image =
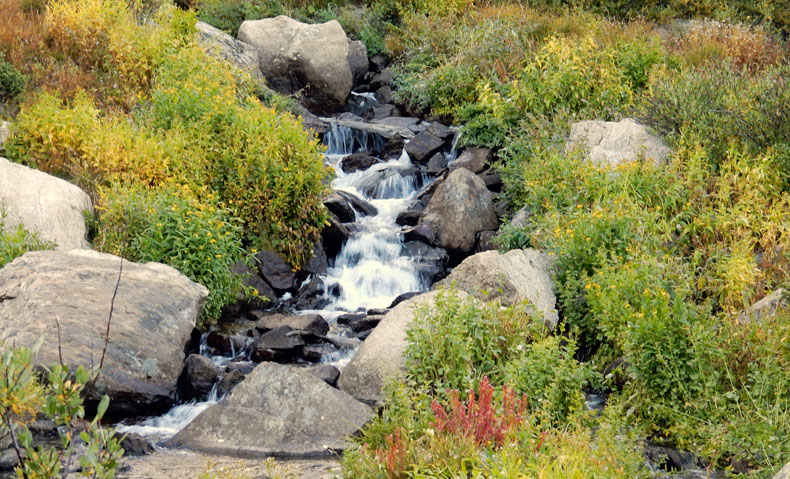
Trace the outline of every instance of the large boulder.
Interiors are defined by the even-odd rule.
[[[486,187],[483,180],[470,171],[464,168],[459,168],[452,171],[448,176],[436,189],[421,218],[421,223],[433,222],[437,228],[437,245],[455,254],[469,254],[475,246],[475,236],[479,231],[497,229],[498,223],[491,194]]]
[[[337,109],[344,104],[353,86],[355,70],[359,68],[359,45],[352,45],[339,23],[334,20],[325,23],[312,25],[299,22],[284,15],[272,18],[244,21],[239,28],[238,39],[254,46],[258,50],[260,70],[270,86],[279,92],[287,94],[301,93],[305,106],[316,112],[323,113]]]
[[[773,479],[790,479],[790,463],[787,463],[782,470],[781,470],[775,475]]]
[[[618,122],[596,120],[576,122],[571,125],[571,131],[565,148],[569,151],[580,146],[589,150],[588,159],[593,163],[601,166],[606,165],[614,167],[622,163],[631,162],[641,158],[656,164],[662,163],[669,157],[671,150],[658,138],[648,132],[646,127],[631,119],[626,118]]]
[[[408,344],[406,330],[415,317],[415,309],[421,306],[434,304],[439,292],[433,291],[412,298],[402,302],[389,311],[358,350],[350,362],[342,371],[338,384],[339,388],[359,400],[369,404],[378,404],[382,399],[382,388],[387,380],[402,375],[405,370],[405,351]]]
[[[148,414],[169,407],[172,403],[185,355],[184,351],[208,293],[207,288],[191,281],[172,267],[157,263],[140,264],[124,262],[113,310],[104,365],[90,397],[95,399],[106,393],[111,397],[110,407],[117,414]],[[44,342],[35,359],[36,365],[51,366],[59,362],[59,341],[61,346],[63,362],[71,367],[98,365],[102,354],[111,302],[121,266],[119,257],[87,250],[29,252],[0,269],[0,344],[31,348],[42,336]]]
[[[246,72],[255,78],[259,78],[262,76],[260,71],[258,50],[251,45],[235,39],[226,33],[202,21],[198,21],[196,25],[198,32],[200,45],[212,56],[223,59],[227,61],[241,70]]]
[[[434,288],[452,286],[468,293],[482,300],[498,299],[504,304],[511,305],[527,299],[542,316],[547,327],[552,331],[558,322],[552,272],[553,262],[547,254],[532,249],[512,250],[504,254],[494,251],[487,251],[473,255],[467,258],[444,279],[435,285]]]
[[[85,211],[92,212],[92,204],[89,196],[78,187],[63,180],[34,169],[0,158],[0,211],[5,211],[5,228],[12,229],[21,224],[29,231],[37,233],[40,239],[53,242],[57,249],[65,250],[76,249],[85,249],[91,247],[86,239]]]
[[[371,418],[371,410],[345,393],[334,388],[303,369],[263,362],[241,383],[234,388],[229,396],[206,410],[165,445],[187,448],[204,452],[263,458],[271,456],[292,457],[326,455],[346,448],[348,437],[358,431]]]

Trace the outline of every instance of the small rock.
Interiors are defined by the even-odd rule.
[[[420,223],[413,227],[404,230],[403,235],[403,239],[407,242],[416,241],[426,243],[430,245],[435,245],[437,242],[437,229],[434,223],[430,221]]]
[[[328,365],[317,365],[306,369],[307,372],[319,378],[332,387],[336,387],[340,374],[339,369],[334,366]]]
[[[388,60],[382,54],[378,54],[369,58],[369,69],[371,72],[378,73],[384,70],[388,64]]]
[[[217,350],[223,355],[233,355],[243,349],[246,344],[246,339],[242,337],[225,334],[218,331],[210,331],[207,337],[207,344],[208,346]]]
[[[376,99],[382,104],[391,103],[392,99],[393,89],[389,86],[384,86],[375,91],[375,95]]]
[[[292,359],[299,354],[299,351],[305,343],[301,336],[289,326],[282,326],[265,333],[257,338],[252,345],[252,350],[251,359],[258,362],[269,361],[283,362]]]
[[[381,105],[373,106],[371,117],[375,120],[381,119],[389,117],[397,117],[401,115],[401,113],[397,106],[390,104],[385,104]]]
[[[346,156],[341,160],[340,167],[345,173],[350,173],[366,169],[379,162],[377,159],[370,155],[365,153],[359,153]]]
[[[469,147],[465,149],[457,159],[450,164],[450,171],[460,168],[464,168],[476,174],[482,172],[487,167],[491,160],[493,155],[490,149],[484,148]]]
[[[316,363],[320,362],[323,356],[337,352],[337,347],[330,343],[324,343],[320,344],[315,344],[307,345],[302,348],[302,358],[307,361]]]
[[[324,205],[329,211],[337,217],[340,222],[345,223],[351,223],[356,221],[356,215],[349,201],[342,195],[336,191],[329,194],[324,201]]]
[[[275,290],[286,291],[294,288],[296,284],[296,274],[282,256],[271,250],[257,252],[256,257],[259,263],[258,267],[261,277],[267,281]]]
[[[293,330],[297,330],[306,331],[318,335],[325,335],[329,330],[329,325],[323,317],[317,314],[295,315],[271,314],[265,315],[261,314],[255,327],[261,332],[267,332],[285,326],[287,326]],[[260,313],[256,311],[256,316]]]
[[[415,164],[426,164],[431,157],[442,149],[445,145],[445,141],[426,130],[420,133],[413,138],[406,144],[405,149],[409,156]]]
[[[321,231],[324,248],[328,257],[333,258],[337,255],[346,241],[349,237],[350,233],[347,227],[343,225],[335,215],[329,214],[329,224]]]
[[[496,193],[500,192],[503,186],[503,181],[499,173],[495,169],[491,168],[486,169],[477,175],[482,179],[488,190]]]
[[[423,294],[420,292],[407,292],[409,293],[404,293],[396,297],[390,305],[389,308],[391,309],[393,308],[402,302],[412,298],[421,294]]]
[[[438,152],[432,156],[427,163],[427,172],[430,174],[437,174],[447,168],[448,163],[444,153]]]
[[[475,252],[477,253],[487,251],[497,250],[497,246],[493,241],[496,235],[496,230],[486,230],[478,232],[476,236],[475,247]]]
[[[225,373],[232,373],[233,371],[237,371],[244,375],[248,374],[258,365],[254,362],[250,361],[234,361],[229,363],[225,367]]]
[[[150,454],[154,452],[153,446],[144,438],[138,434],[132,433],[124,434],[124,437],[120,444],[124,451],[124,456],[142,456]]]
[[[417,224],[422,213],[422,210],[414,210],[410,209],[399,213],[396,219],[396,224],[403,226],[413,226]]]
[[[217,392],[220,397],[227,395],[231,390],[245,378],[245,374],[238,370],[232,370],[223,376],[217,385]],[[253,370],[251,368],[250,371],[246,373],[247,374]]]
[[[239,293],[238,300],[251,306],[257,308],[262,308],[267,306],[273,301],[277,300],[277,295],[270,285],[260,277],[257,270],[250,267],[240,260],[239,262],[235,263],[231,270],[232,273],[242,277],[243,281],[246,286],[254,289],[258,294],[250,298],[245,297],[243,293]]]
[[[404,244],[402,254],[408,257],[410,257],[418,274],[428,283],[432,283],[441,279],[446,275],[447,269],[449,262],[449,256],[446,250],[437,247],[433,247],[421,241],[410,241]]]
[[[454,133],[452,130],[443,124],[438,122],[434,122],[425,130],[429,133],[445,141],[453,137]]]
[[[320,243],[316,242],[314,245],[313,256],[306,266],[304,266],[299,272],[304,275],[320,275],[326,273],[328,268],[328,261],[326,253]]]
[[[387,69],[375,75],[370,81],[370,88],[372,91],[376,91],[385,86],[390,87],[394,79],[394,76],[391,70]]]
[[[207,357],[196,354],[192,354],[186,358],[183,371],[178,381],[182,400],[197,400],[202,401],[206,399],[218,378],[220,373],[218,367]]]

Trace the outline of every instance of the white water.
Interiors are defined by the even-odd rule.
[[[335,168],[337,176],[332,186],[367,200],[378,210],[378,215],[357,217],[358,231],[348,240],[323,278],[328,290],[339,284],[342,293],[326,308],[347,311],[388,307],[397,296],[406,292],[423,291],[429,287],[420,277],[410,259],[402,255],[402,242],[399,236],[400,228],[395,222],[398,214],[406,210],[417,192],[416,179],[412,176],[391,175],[376,186],[374,197],[367,197],[356,187],[372,176],[388,169],[402,169],[411,166],[411,161],[404,151],[399,158],[375,165],[367,170],[346,174],[337,166],[344,156],[355,151],[360,142],[360,135],[350,128],[334,126],[326,136],[331,153],[327,155],[327,163]]]
[[[403,243],[399,234],[401,229],[395,222],[398,215],[407,209],[417,192],[417,182],[413,176],[389,175],[377,185],[373,197],[367,197],[357,188],[363,181],[388,169],[402,169],[413,166],[405,150],[399,158],[375,165],[367,170],[346,174],[338,166],[344,157],[352,153],[368,151],[384,142],[380,137],[333,124],[326,138],[327,147],[326,162],[336,170],[336,178],[332,185],[335,189],[346,191],[370,202],[379,212],[373,216],[357,215],[357,230],[341,249],[333,264],[322,278],[328,291],[338,284],[342,293],[322,311],[314,311],[321,314],[332,324],[342,312],[388,307],[395,298],[403,293],[427,290],[431,285],[421,278],[409,258],[402,255]],[[139,434],[153,443],[160,443],[168,439],[185,427],[202,412],[222,399],[218,397],[215,385],[206,401],[185,403],[175,407],[163,416],[153,417],[134,425],[119,425],[118,432]],[[352,339],[357,346],[347,347],[323,356],[320,362],[342,368],[351,360],[360,341]],[[200,354],[209,357],[220,369],[244,352],[233,351],[232,357],[211,355],[204,336],[200,346]],[[454,149],[449,160],[454,159]]]
[[[126,434],[133,433],[138,434],[146,438],[153,443],[157,443],[168,439],[173,436],[187,425],[201,413],[212,405],[216,404],[220,400],[215,385],[206,401],[198,402],[191,402],[175,406],[163,416],[152,417],[138,424],[132,425],[119,425],[118,430],[119,434]]]

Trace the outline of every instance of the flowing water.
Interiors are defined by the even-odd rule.
[[[332,187],[369,201],[379,212],[374,216],[365,216],[357,212],[356,228],[328,269],[323,279],[329,304],[317,312],[334,325],[335,320],[341,313],[388,307],[396,297],[404,293],[429,290],[430,278],[421,277],[412,259],[403,253],[403,242],[400,236],[401,227],[396,224],[397,215],[406,210],[417,194],[419,187],[424,186],[430,181],[415,170],[405,150],[398,158],[375,165],[367,170],[347,174],[340,169],[339,164],[348,154],[380,150],[384,142],[381,136],[332,124],[324,140],[327,146],[325,161],[337,171]],[[169,439],[206,409],[219,401],[215,387],[207,401],[182,404],[175,407],[163,416],[153,417],[134,425],[123,425],[118,429],[122,433],[137,433],[156,443]],[[351,359],[360,341],[344,339],[351,346],[323,356],[320,362],[334,365],[341,369]],[[245,350],[233,351],[233,357],[211,356],[204,340],[201,344],[201,354],[208,356],[219,366],[223,366],[232,360],[244,356]],[[448,160],[455,159],[454,147],[448,155]],[[331,295],[329,291],[339,291],[339,295]],[[367,195],[359,188],[364,184]]]

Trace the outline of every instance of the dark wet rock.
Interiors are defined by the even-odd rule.
[[[396,117],[401,115],[401,113],[397,106],[390,104],[375,105],[370,111],[371,119],[377,120],[389,117]]]
[[[380,161],[374,157],[365,153],[358,153],[356,154],[349,155],[342,159],[340,163],[340,167],[344,172],[349,173],[367,169]]]
[[[321,361],[323,356],[337,352],[338,348],[334,344],[328,343],[322,343],[320,344],[315,344],[307,345],[302,348],[302,358],[307,361],[316,363]]]
[[[181,399],[186,401],[195,400],[202,401],[206,399],[218,378],[220,374],[220,370],[208,357],[196,354],[192,354],[186,358],[181,376],[179,377],[178,382]]]
[[[328,225],[321,231],[324,248],[328,258],[334,258],[338,253],[347,239],[349,238],[350,233],[347,227],[341,223],[335,215],[329,214]]]
[[[151,454],[154,452],[153,446],[144,438],[138,434],[130,433],[124,434],[124,437],[120,444],[124,451],[124,456],[132,456],[136,457]]]
[[[503,181],[499,173],[493,168],[487,168],[487,169],[478,174],[478,175],[483,181],[487,188],[488,189],[493,192],[500,192],[503,186]]]
[[[326,288],[323,280],[319,276],[314,276],[308,281],[301,285],[299,289],[292,299],[287,302],[288,308],[295,310],[314,310],[323,308],[329,303],[329,299],[326,295]]]
[[[374,329],[369,329],[371,330],[366,330],[355,334],[354,337],[359,340],[363,341],[368,338],[373,330]]]
[[[249,374],[257,365],[255,362],[249,361],[234,361],[229,363],[225,367],[225,371],[226,375],[235,372],[233,371],[238,371],[240,374],[245,375]]]
[[[446,250],[441,248],[431,246],[421,241],[409,241],[403,245],[403,254],[411,258],[415,268],[422,278],[432,283],[441,279],[446,275],[447,269],[449,262],[449,256]]]
[[[497,246],[494,241],[496,234],[496,230],[485,230],[477,233],[475,241],[475,247],[474,249],[475,253],[486,251],[497,250]]]
[[[448,140],[454,136],[454,132],[448,127],[441,123],[437,122],[433,122],[427,127],[426,131],[431,134],[443,140]]]
[[[437,174],[447,168],[448,163],[444,153],[438,152],[429,159],[427,163],[427,167],[426,171],[430,174]]]
[[[359,341],[352,339],[335,336],[318,336],[318,339],[334,344],[337,348],[342,350],[353,349],[359,345]]]
[[[279,254],[271,250],[257,252],[256,257],[258,264],[258,269],[261,277],[277,291],[285,291],[293,289],[296,285],[296,274],[286,260]]]
[[[336,318],[336,324],[341,325],[347,326],[356,321],[363,319],[366,315],[366,313],[344,313]]]
[[[375,96],[378,101],[383,104],[391,103],[392,99],[393,89],[389,86],[383,86],[375,91]]]
[[[206,340],[208,346],[216,350],[223,355],[230,355],[234,353],[238,353],[246,345],[246,340],[244,337],[225,334],[219,331],[212,331],[208,333]]]
[[[340,371],[337,367],[329,365],[315,365],[317,366],[310,367],[306,369],[307,372],[320,379],[332,387],[336,387],[340,375]]]
[[[387,59],[382,54],[378,54],[369,58],[369,69],[371,72],[378,73],[384,70],[389,63]]]
[[[335,454],[347,446],[349,437],[360,429],[371,417],[371,410],[345,393],[335,389],[303,369],[264,362],[256,368],[227,398],[204,411],[191,423],[165,444],[168,447],[182,447],[217,454],[243,455],[253,457],[299,457]]]
[[[403,151],[405,144],[405,140],[401,137],[393,137],[388,140],[382,151],[377,154],[384,160],[389,160],[396,159],[400,157]]]
[[[366,46],[363,42],[358,40],[354,41],[348,40],[348,47],[349,51],[348,56],[348,63],[351,70],[353,85],[358,85],[363,79],[368,71],[369,66]]]
[[[396,224],[403,226],[413,226],[417,224],[422,213],[422,210],[415,210],[409,209],[398,214],[396,220]]]
[[[391,309],[393,308],[402,302],[412,298],[421,294],[423,294],[420,292],[407,292],[409,293],[404,293],[396,297],[390,305],[389,308]]]
[[[389,310],[386,308],[373,308],[367,310],[367,314],[370,315],[382,315],[386,314]]]
[[[374,328],[380,321],[383,317],[380,315],[373,315],[363,314],[361,315],[348,315],[343,318],[338,318],[338,323],[348,327],[355,332],[360,332]]]
[[[476,232],[498,228],[498,222],[494,209],[491,193],[487,190],[482,180],[467,169],[459,168],[450,172],[448,176],[437,188],[421,218],[421,222],[417,227],[429,223],[436,225],[436,239],[426,243],[446,248],[451,254],[464,255],[473,252]]]
[[[356,215],[353,208],[347,198],[335,191],[329,194],[324,201],[324,206],[333,214],[337,217],[340,222],[345,223],[350,223],[356,221]]]
[[[418,134],[406,144],[405,149],[414,164],[426,164],[432,156],[444,148],[446,141],[438,137],[426,130]]]
[[[346,199],[351,205],[357,213],[367,216],[374,216],[378,214],[378,210],[369,202],[355,195],[345,191],[339,190],[335,192],[340,195]]]
[[[326,273],[328,268],[328,261],[326,253],[321,244],[318,242],[314,244],[313,255],[309,262],[299,271],[300,275],[320,275]]]
[[[329,326],[326,320],[321,316],[317,314],[294,315],[274,314],[267,314],[258,312],[257,317],[258,321],[255,326],[257,330],[264,333],[284,326],[288,326],[293,330],[297,330],[306,331],[318,335],[325,335],[329,330]],[[256,316],[249,316],[252,318]]]
[[[460,168],[464,168],[474,173],[480,173],[490,164],[492,157],[491,149],[483,148],[470,147],[465,149],[457,159],[450,164],[450,171]]]
[[[394,76],[391,70],[386,69],[372,77],[369,84],[372,91],[376,91],[383,87],[387,86],[391,86],[394,79]]]
[[[299,333],[289,326],[282,326],[265,333],[258,337],[252,344],[252,350],[251,359],[258,362],[265,361],[270,361],[283,362],[291,360],[300,354],[302,346],[306,345]]]
[[[217,385],[217,392],[219,396],[223,396],[228,394],[237,385],[245,378],[245,374],[240,371],[242,370],[233,370],[223,375],[223,376]]]
[[[277,294],[269,284],[260,277],[258,271],[252,268],[243,262],[239,261],[232,268],[232,273],[241,276],[245,285],[255,290],[257,294],[250,298],[246,297],[243,293],[239,293],[238,300],[242,303],[251,307],[260,308],[269,306],[271,302],[277,300]]]
[[[17,454],[13,448],[10,448],[0,451],[0,471],[11,471],[19,464],[19,460]]]
[[[403,233],[403,237],[404,241],[409,242],[414,241],[426,243],[430,245],[436,245],[438,241],[438,237],[437,228],[434,222],[429,221],[427,222],[422,222],[413,227],[405,229]]]

